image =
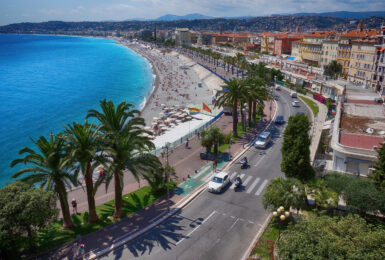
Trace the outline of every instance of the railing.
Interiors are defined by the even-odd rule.
[[[174,148],[181,144],[189,138],[190,138],[197,134],[198,130],[199,132],[211,126],[211,124],[212,124],[222,116],[223,112],[222,110],[220,113],[219,113],[213,118],[209,121],[202,124],[189,132],[185,135],[183,136],[179,139],[169,144],[169,148],[173,149]],[[162,152],[164,148],[162,147],[156,149],[151,152],[152,154],[157,155],[161,153]]]
[[[208,67],[198,62],[196,63],[200,65],[211,72],[226,82],[228,82],[228,80],[214,71],[212,70]]]

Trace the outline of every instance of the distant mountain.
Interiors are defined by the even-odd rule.
[[[214,17],[204,15],[197,13],[192,13],[194,14],[189,14],[182,16],[181,16],[170,14],[164,15],[153,20],[157,21],[168,21],[185,20],[189,20],[206,19],[211,19]]]
[[[337,11],[335,12],[314,13],[305,13],[285,14],[273,14],[270,16],[321,16],[325,17],[346,18],[351,18],[358,19],[372,17],[374,16],[379,17],[385,17],[385,11],[369,11],[357,12],[341,11]]]

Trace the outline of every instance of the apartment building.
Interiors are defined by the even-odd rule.
[[[346,75],[347,78],[347,76],[349,71],[350,65],[351,49],[352,47],[349,40],[348,43],[342,42],[339,43],[338,47],[337,56],[337,60],[342,66],[342,73]]]
[[[321,54],[320,65],[323,67],[327,66],[331,61],[336,60],[337,62],[338,44],[338,40],[332,39],[327,39],[322,42],[322,49]]]
[[[384,100],[385,94],[385,26],[382,26],[381,29],[380,33],[377,37],[377,41],[375,47],[376,47],[375,54],[375,58],[373,74],[372,81],[375,85],[375,91],[381,94]]]
[[[175,31],[175,41],[177,46],[188,45],[192,44],[191,43],[191,33],[189,29],[187,28],[176,28]]]
[[[278,55],[287,54],[291,54],[293,42],[301,40],[301,36],[279,36],[274,39],[274,49],[273,54]]]
[[[351,42],[351,50],[350,63],[348,75],[348,80],[355,85],[362,86],[366,88],[370,87],[375,88],[375,84],[372,80],[372,76],[374,72],[375,52],[375,40],[355,40]]]

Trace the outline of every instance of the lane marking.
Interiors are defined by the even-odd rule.
[[[252,221],[247,221],[251,224],[254,224],[254,222]]]
[[[248,194],[253,190],[260,180],[259,176],[257,179],[256,177],[256,179],[250,186],[247,190],[246,193],[248,193]]]
[[[252,178],[252,176],[248,176],[244,182],[243,184],[245,187]]]
[[[231,230],[237,222],[238,222],[239,218],[237,218],[227,231],[227,232]]]
[[[189,232],[186,236],[176,243],[176,245],[177,245],[183,241],[188,237],[195,231],[200,227],[210,218],[216,213],[215,209],[205,220],[203,220],[201,224],[196,226],[193,230]]]
[[[235,187],[235,183],[233,183],[230,188],[230,189],[234,189]],[[245,175],[246,174],[241,174],[240,177],[243,181],[243,178]]]
[[[210,166],[211,165],[208,165],[206,166],[202,169],[200,173],[197,174],[192,178],[196,179],[202,175],[204,173],[205,173]]]
[[[231,174],[230,179],[232,179],[236,176],[237,172],[233,172],[235,173]]]
[[[164,212],[159,215],[149,220],[149,222],[153,222],[155,219],[159,218],[168,213],[169,212]]]
[[[257,196],[259,196],[262,192],[265,187],[268,183],[268,180],[264,180],[264,181],[259,188],[255,194]]]

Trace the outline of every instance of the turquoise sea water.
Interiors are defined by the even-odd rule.
[[[134,52],[110,40],[103,39],[59,36],[15,35],[0,34],[0,187],[12,180],[10,178],[16,169],[9,167],[10,162],[17,157],[18,150],[25,146],[33,147],[31,139],[37,139],[40,135],[48,136],[49,132],[57,133],[63,130],[63,125],[74,121],[83,122],[87,111],[92,108],[99,109],[99,100],[105,99],[112,100],[117,103],[125,100],[139,107],[151,91],[153,78],[151,68],[148,62]]]

